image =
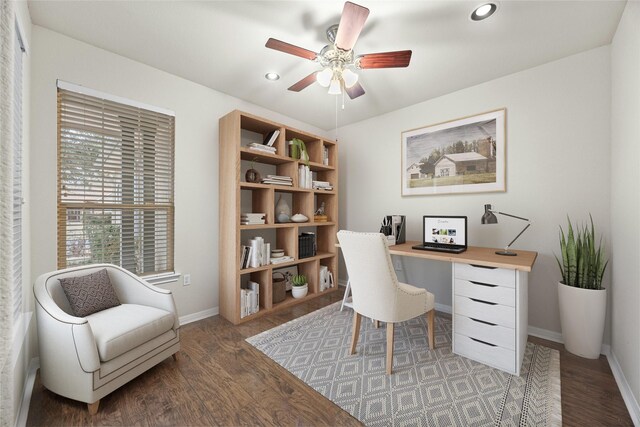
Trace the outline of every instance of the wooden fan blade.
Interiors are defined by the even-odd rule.
[[[312,73],[288,88],[288,90],[298,92],[304,89],[316,81],[316,73],[318,72],[314,72]]]
[[[382,68],[406,67],[409,65],[412,53],[411,49],[402,51],[388,52],[381,53],[367,54],[361,56],[358,61],[358,65],[361,69]]]
[[[265,46],[269,48],[293,55],[301,57],[306,59],[313,60],[317,57],[316,53],[306,49],[272,38],[269,38]]]
[[[344,6],[341,18],[335,40],[335,44],[341,49],[346,50],[351,50],[355,44],[369,14],[369,9],[347,1]]]
[[[345,86],[345,90],[351,99],[354,99],[360,96],[365,94],[365,92],[362,86],[361,86],[359,82],[357,82],[350,88],[346,88]]]

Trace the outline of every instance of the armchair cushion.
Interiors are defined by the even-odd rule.
[[[119,305],[121,305],[111,283],[106,268],[90,274],[81,276],[63,278],[59,279],[60,283],[69,302],[73,314],[78,317],[85,317],[94,313]]]
[[[149,306],[144,306],[136,304],[123,304],[86,316],[94,335],[100,360],[104,362],[111,360],[147,342],[172,329],[175,319],[174,314],[168,311]]]

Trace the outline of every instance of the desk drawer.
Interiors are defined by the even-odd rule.
[[[515,329],[508,328],[503,326],[486,323],[456,314],[454,318],[454,329],[456,334],[464,335],[468,337],[473,338],[505,348],[515,351]]]
[[[476,266],[469,264],[455,263],[455,279],[462,279],[484,283],[511,287],[515,287],[516,278],[516,274],[515,270],[499,268],[495,268]]]
[[[481,342],[466,336],[455,333],[454,338],[455,353],[511,373],[515,373],[515,351]]]
[[[495,324],[509,328],[515,329],[515,307],[507,306],[489,302],[483,302],[480,300],[475,300],[468,297],[456,295],[454,300],[455,308],[455,314],[461,315]]]
[[[455,294],[468,297],[509,306],[515,307],[515,288],[506,287],[493,284],[485,284],[483,283],[460,279],[455,279]]]

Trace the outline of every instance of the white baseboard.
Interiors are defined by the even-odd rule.
[[[561,332],[552,331],[540,328],[529,326],[528,329],[528,335],[534,336],[540,338],[559,343],[564,343]],[[602,344],[601,349],[601,354],[608,356],[610,355],[610,344]]]
[[[39,357],[34,357],[29,363],[27,376],[25,380],[23,394],[16,420],[15,427],[22,427],[26,426],[31,399],[37,371],[40,366]]]
[[[219,314],[219,307],[216,307],[209,309],[187,315],[181,316],[179,318],[180,325],[183,325],[214,316]]]
[[[630,387],[615,355],[611,350],[607,356],[613,374],[631,418],[635,426],[640,426],[640,406],[633,393]]]
[[[450,305],[446,305],[437,303],[435,303],[435,307],[436,311],[443,312],[448,314],[452,314],[452,308]]]

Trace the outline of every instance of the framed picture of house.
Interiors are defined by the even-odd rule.
[[[506,108],[472,116],[402,132],[401,142],[402,150],[402,196],[486,192],[500,192],[506,190],[505,174],[506,162],[505,152],[506,138]]]

